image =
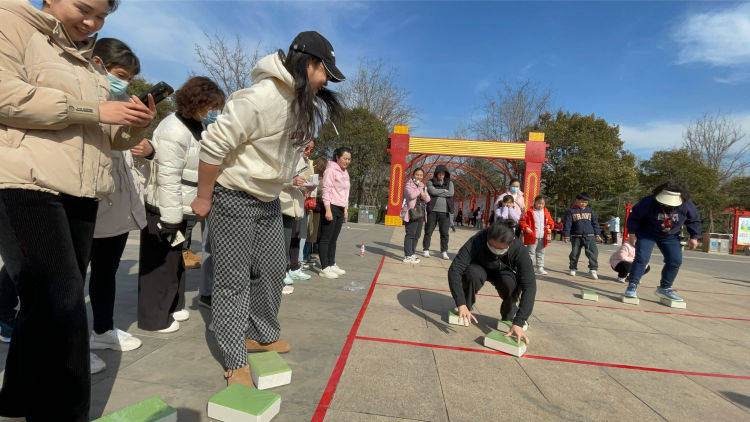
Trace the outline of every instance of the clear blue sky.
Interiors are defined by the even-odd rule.
[[[163,79],[179,87],[190,70],[201,73],[192,49],[202,38],[201,30],[241,36],[250,46],[260,42],[263,49],[286,48],[298,31],[316,29],[332,41],[343,73],[354,72],[360,57],[377,58],[399,69],[399,84],[411,92],[410,102],[419,110],[422,118],[415,133],[424,136],[449,137],[460,123],[473,114],[485,94],[491,94],[500,79],[529,79],[552,92],[554,108],[600,116],[621,127],[626,146],[645,157],[652,149],[679,145],[685,125],[705,112],[730,112],[750,134],[750,3],[702,2],[306,2],[144,1],[124,0],[120,9],[109,17],[101,35],[117,37],[129,43],[143,61],[143,75],[154,81]]]

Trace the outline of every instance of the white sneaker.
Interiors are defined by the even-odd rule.
[[[576,274],[576,270],[571,270],[573,269],[569,270],[569,275],[571,276],[575,276]]]
[[[303,280],[307,280],[311,278],[312,277],[308,274],[304,273],[301,268],[295,271],[291,271],[290,270],[289,275],[292,279]]]
[[[627,281],[626,277],[618,277],[617,280],[617,282],[621,283],[625,283]]]
[[[542,275],[546,275],[549,273],[545,271],[543,267],[542,269],[541,267],[537,269],[537,274]]]
[[[336,279],[340,276],[331,269],[333,268],[329,266],[320,271],[319,274],[322,277],[332,279]]]
[[[590,273],[591,278],[595,280],[598,280],[598,275],[596,270],[591,270]]]
[[[404,263],[412,263],[413,261],[412,256],[406,256],[403,260]]]
[[[292,285],[285,285],[282,289],[282,294],[290,294],[294,292],[294,286]]]
[[[180,322],[188,320],[190,316],[189,311],[185,309],[181,310],[173,313],[172,316],[176,321],[180,321]]]
[[[447,252],[442,252],[442,259],[447,260],[449,260],[450,259]]]
[[[92,353],[90,353],[90,372],[91,374],[95,374],[103,371],[106,367],[106,363],[101,359],[99,357]]]
[[[421,262],[421,260],[415,255],[411,255],[411,262],[415,264],[417,264]]]
[[[342,269],[335,264],[331,266],[333,272],[340,276],[346,274],[346,271]]]
[[[429,250],[424,250],[423,252],[423,256],[426,257],[430,257],[430,253]]]
[[[0,342],[6,343],[10,343],[11,341],[11,337],[8,337],[0,336]]]
[[[283,281],[285,285],[291,285],[293,284],[293,280],[290,274],[290,272],[287,272]]]
[[[168,327],[164,329],[155,331],[158,333],[161,333],[166,334],[175,332],[179,330],[180,329],[180,325],[178,321],[174,320],[172,324]]]
[[[124,331],[115,328],[99,335],[92,331],[90,338],[90,349],[97,350],[109,349],[123,352],[138,349],[143,343],[137,338]]]

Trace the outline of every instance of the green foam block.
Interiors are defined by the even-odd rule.
[[[95,422],[177,422],[177,411],[169,406],[157,397],[152,397],[148,399],[135,404],[108,415],[95,420]]]
[[[497,329],[502,332],[505,333],[509,332],[513,324],[512,321],[506,320],[499,320],[497,324]]]
[[[459,322],[459,317],[458,312],[456,308],[453,308],[449,313],[448,320],[449,324],[456,325],[464,326],[468,326],[469,325],[469,321]]]
[[[639,298],[635,297],[636,298],[631,297],[623,296],[621,298],[622,302],[627,304],[638,305],[639,303]]]
[[[686,309],[686,303],[683,299],[683,301],[677,301],[662,297],[660,300],[661,303],[672,308]]]
[[[257,388],[262,390],[288,384],[291,382],[292,370],[278,353],[274,351],[257,353],[248,353],[248,362],[250,366],[251,375]]]
[[[591,290],[582,289],[581,291],[581,295],[582,299],[596,301],[598,301],[598,294],[595,292]]]
[[[238,384],[232,384],[214,396],[209,401],[207,411],[208,417],[216,419],[223,422],[266,422],[271,420],[280,410],[281,397],[277,394],[268,391],[264,391]]]
[[[526,344],[522,340],[520,343],[515,340],[515,338],[507,337],[502,333],[498,331],[492,331],[484,336],[484,346],[518,357],[522,356],[526,350]]]

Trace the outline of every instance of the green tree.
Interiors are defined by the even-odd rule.
[[[545,140],[549,145],[547,152],[548,161],[544,163],[542,177],[543,193],[555,202],[567,208],[578,192],[589,192],[594,200],[592,206],[603,221],[608,215],[621,213],[622,204],[633,195],[638,183],[635,156],[623,148],[623,142],[619,136],[619,127],[609,125],[604,119],[589,115],[559,111],[555,115],[548,113],[542,114],[534,125],[528,131],[540,131],[545,133]]]
[[[170,97],[157,104],[157,115],[152,122],[146,129],[143,136],[147,139],[151,139],[153,132],[163,118],[176,111],[176,107],[171,97]],[[147,92],[153,85],[153,84],[140,77],[136,77],[131,80],[127,90],[128,94],[139,96]]]
[[[737,177],[728,182],[722,189],[729,199],[729,206],[750,209],[750,177]]]
[[[381,205],[386,203],[388,189],[389,165],[389,155],[386,150],[388,133],[386,124],[371,112],[361,108],[355,108],[345,112],[342,122],[338,127],[338,135],[330,123],[326,123],[321,129],[318,136],[315,140],[317,155],[330,159],[335,148],[344,146],[352,149],[352,161],[348,170],[351,184],[350,197],[350,202],[354,204],[364,204]]]
[[[715,217],[714,212],[719,213],[725,209],[729,202],[729,198],[726,193],[719,189],[719,175],[717,170],[710,167],[699,157],[692,153],[688,149],[684,149],[655,151],[650,159],[642,162],[640,166],[641,174],[639,178],[642,188],[641,195],[648,195],[653,188],[667,181],[679,181],[686,185],[691,195],[692,200],[696,205],[703,221],[704,228],[711,232],[714,228]]]

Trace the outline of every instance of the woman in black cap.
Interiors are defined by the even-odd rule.
[[[252,87],[233,93],[216,122],[208,126],[202,137],[197,197],[191,205],[199,219],[208,216],[214,260],[214,289],[212,299],[212,320],[215,337],[224,357],[225,376],[228,384],[235,383],[253,386],[247,360],[247,351],[267,351],[287,352],[291,346],[280,338],[278,315],[286,267],[282,218],[278,196],[284,185],[294,177],[297,163],[327,114],[333,118],[339,117],[341,108],[336,95],[325,88],[329,81],[339,82],[345,79],[336,66],[332,45],[318,33],[310,31],[299,34],[292,43],[287,55],[280,51],[261,58],[252,73]]]

